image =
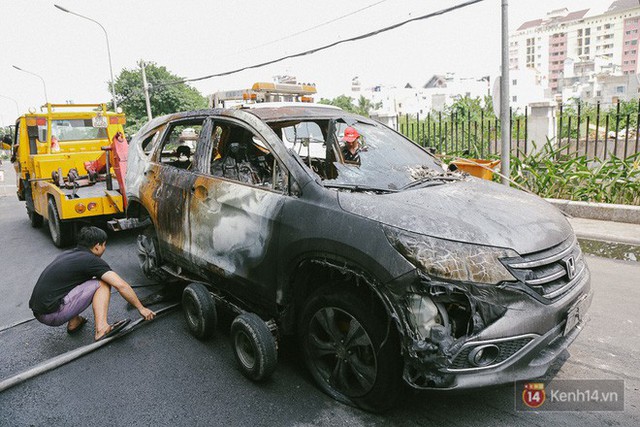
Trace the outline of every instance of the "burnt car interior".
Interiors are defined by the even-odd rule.
[[[277,190],[286,188],[285,181],[281,168],[264,141],[250,130],[237,124],[221,121],[216,121],[212,135],[212,153],[209,173],[214,176],[223,177],[255,186],[272,188]]]
[[[327,143],[330,138],[330,128],[335,129],[330,120],[295,120],[297,121],[275,122],[269,123],[270,127],[282,140],[286,147],[296,153],[311,170],[323,180],[328,179],[333,179],[338,175],[334,163],[340,159],[340,155],[333,142]]]

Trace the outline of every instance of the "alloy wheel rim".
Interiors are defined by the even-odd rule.
[[[367,331],[355,318],[345,311],[335,307],[324,307],[316,312],[310,322],[307,340],[307,349],[317,373],[323,381],[339,392],[349,397],[357,397],[362,396],[369,392],[375,384],[377,373],[377,361],[375,349]]]

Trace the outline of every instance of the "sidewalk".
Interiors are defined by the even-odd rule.
[[[578,238],[592,240],[640,246],[640,225],[636,224],[580,218],[568,218],[568,219]]]

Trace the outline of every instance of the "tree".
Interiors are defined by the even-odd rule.
[[[354,103],[354,98],[345,95],[341,95],[331,100],[323,98],[319,101],[320,104],[333,105],[347,111],[369,117],[371,111],[378,109],[382,106],[382,103],[375,103],[361,95],[356,106]]]
[[[180,111],[199,109],[207,107],[207,101],[198,90],[184,83],[166,84],[183,80],[178,76],[172,74],[164,67],[151,62],[146,64],[145,68],[147,80],[150,85],[150,100],[153,117]],[[140,69],[123,69],[115,81],[115,89],[118,102],[127,116],[127,123],[124,128],[127,134],[135,133],[147,120],[146,108],[143,90],[142,78]]]

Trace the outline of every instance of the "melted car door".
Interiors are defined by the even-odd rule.
[[[189,213],[191,234],[191,255],[195,268],[209,277],[211,281],[239,297],[259,303],[264,302],[275,281],[276,270],[275,263],[277,248],[277,220],[285,198],[283,194],[286,184],[282,168],[272,155],[264,140],[242,123],[229,119],[222,120],[214,119],[207,164],[202,166],[193,186]]]
[[[167,258],[174,258],[178,262],[189,262],[190,236],[191,238],[188,213],[188,208],[196,176],[194,172],[196,159],[195,153],[198,144],[206,145],[206,139],[210,136],[208,131],[203,133],[205,118],[193,118],[180,120],[170,123],[165,133],[155,156],[155,161],[150,163],[145,173],[148,180],[153,182],[153,198],[156,204],[156,230],[160,245]]]

